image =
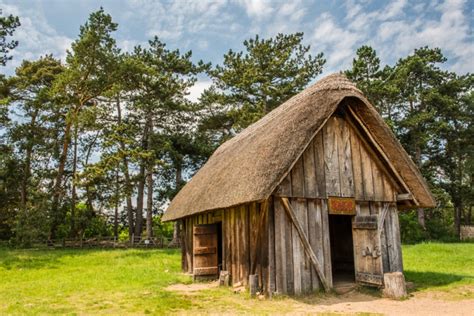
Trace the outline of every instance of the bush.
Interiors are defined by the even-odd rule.
[[[405,244],[412,244],[421,242],[428,239],[428,235],[426,231],[425,232],[419,223],[418,223],[416,211],[412,210],[407,212],[400,212],[399,215],[401,242]]]

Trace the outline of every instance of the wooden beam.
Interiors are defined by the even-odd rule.
[[[405,193],[401,194],[398,194],[397,197],[397,201],[409,201],[413,200],[413,197],[411,193]]]
[[[296,229],[299,235],[301,241],[303,245],[304,249],[307,254],[317,273],[321,281],[326,292],[328,292],[330,289],[326,279],[322,271],[322,267],[318,261],[316,256],[314,252],[311,247],[306,235],[305,234],[303,228],[298,220],[294,211],[288,199],[283,197],[281,200],[284,207],[288,215]]]

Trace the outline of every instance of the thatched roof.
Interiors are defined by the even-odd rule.
[[[163,217],[164,221],[174,220],[209,210],[229,207],[253,201],[261,201],[267,199],[284,177],[318,131],[335,111],[339,103],[345,98],[353,98],[358,101],[355,110],[403,180],[420,206],[433,207],[435,202],[425,182],[414,164],[378,113],[357,88],[344,75],[334,74],[324,78],[287,101],[219,147],[207,162],[181,190],[172,201]]]

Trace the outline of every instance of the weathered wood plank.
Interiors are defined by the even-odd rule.
[[[311,292],[312,288],[311,275],[311,269],[315,267],[311,264],[311,259],[307,253],[303,249],[302,273],[302,292],[307,293]],[[305,235],[309,242],[308,214],[308,207],[306,198],[301,200],[297,200],[296,203],[298,211],[297,212],[298,219],[302,226]],[[304,247],[301,248],[304,249]]]
[[[326,187],[326,192],[328,196],[340,196],[341,193],[340,188],[339,163],[338,154],[338,121],[333,117],[329,119],[323,129],[324,135],[324,156]]]
[[[284,207],[292,223],[292,227],[295,227],[301,243],[304,249],[303,250],[309,257],[313,265],[316,269],[323,285],[326,291],[329,291],[330,287],[329,287],[326,279],[323,274],[323,270],[314,253],[311,247],[306,235],[305,236],[304,230],[297,216],[288,199],[283,197],[281,199]],[[297,292],[295,286],[295,294]]]
[[[248,279],[250,267],[249,256],[249,228],[248,205],[242,205],[241,208],[241,213],[242,229],[241,233],[242,239],[242,247],[241,251],[242,255],[242,261],[241,278],[244,285],[248,285]]]
[[[292,243],[293,261],[294,259],[293,265],[293,269],[294,291],[296,295],[302,294],[302,265],[304,258],[304,252],[301,248],[301,244],[299,235],[297,229],[297,228],[294,224],[291,226],[292,232]],[[287,207],[283,199],[283,204],[287,212]],[[295,221],[290,216],[291,222]],[[291,202],[295,203],[294,201]]]
[[[318,197],[316,177],[314,147],[311,143],[304,152],[303,155],[304,179],[305,197],[310,197],[314,198]]]
[[[357,135],[353,129],[349,124],[346,125],[349,127],[350,133],[351,149],[354,184],[354,195],[356,200],[364,200],[364,187],[362,169],[361,163],[360,142]]]
[[[372,163],[368,153],[364,146],[360,146],[361,166],[362,170],[363,184],[363,188],[365,200],[374,200],[374,188],[372,171],[373,169]]]
[[[253,266],[256,266],[256,253],[257,247],[256,243],[257,239],[256,233],[257,235],[258,221],[257,206],[255,202],[254,202],[249,205],[249,214],[250,222],[249,224],[250,228],[249,233],[250,231],[249,249],[250,255],[250,266],[249,273],[252,274],[253,272],[251,271]]]
[[[276,275],[276,291],[280,294],[287,294],[287,280],[286,261],[287,257],[286,250],[286,241],[285,243],[286,235],[285,225],[286,217],[285,212],[282,204],[281,203],[280,199],[274,199],[274,207],[275,229],[275,253]]]
[[[323,131],[320,131],[315,137],[313,141],[313,149],[314,155],[315,167],[317,186],[317,196],[322,197],[322,198],[327,197],[326,188],[325,170],[324,155],[323,135]]]
[[[269,292],[270,298],[276,290],[276,275],[275,242],[275,226],[274,205],[273,200],[274,199],[270,198],[268,220],[268,245],[269,267]]]
[[[321,208],[319,200],[308,200],[308,226],[309,240],[311,247],[322,266],[324,266],[323,248],[322,239],[322,229]],[[320,289],[320,284],[318,275],[316,270],[313,266],[311,272],[311,278],[312,290],[316,291]]]
[[[327,285],[328,287],[332,287],[333,282],[332,277],[331,249],[330,246],[330,238],[328,212],[327,200],[321,200],[321,207],[322,225],[323,247],[323,252],[325,260],[324,259],[323,273],[326,279]],[[320,281],[324,284],[320,276]]]
[[[392,246],[389,253],[389,258],[390,268],[391,272],[403,272],[403,266],[401,246],[400,230],[399,223],[399,219],[397,209],[395,205],[391,205],[389,216],[390,218],[390,224],[391,238],[390,236]]]
[[[231,272],[232,284],[236,284],[239,280],[238,271],[237,261],[238,253],[238,244],[237,240],[236,227],[235,208],[231,208],[230,210],[229,208],[230,216],[231,240],[232,250],[232,264],[231,262],[232,267]]]
[[[286,261],[286,268],[287,290],[287,294],[295,294],[294,277],[294,258],[293,247],[292,224],[285,210],[285,222],[284,220],[285,228],[285,239]]]
[[[373,160],[372,162],[372,173],[373,177],[374,193],[374,200],[377,201],[382,201],[384,200],[384,196],[383,179],[382,180],[383,175],[377,165]]]
[[[350,133],[349,128],[343,118],[337,118],[336,117],[338,129],[335,133],[338,133],[337,140],[338,138],[338,151],[340,184],[340,188],[341,196],[346,197],[354,197],[354,181],[353,174],[352,159],[350,139]]]
[[[303,197],[305,196],[305,192],[304,183],[305,181],[304,176],[304,172],[303,161],[300,157],[296,163],[291,171],[292,196]]]
[[[291,171],[283,180],[278,187],[277,191],[277,195],[286,196],[291,196],[292,194],[291,175]]]

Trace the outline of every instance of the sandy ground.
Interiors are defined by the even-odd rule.
[[[372,295],[362,293],[355,291],[340,295],[333,295],[315,298],[314,300],[306,299],[299,300],[290,298],[286,299],[255,301],[256,312],[258,313],[258,305],[263,304],[270,304],[274,307],[281,305],[287,311],[289,306],[291,311],[289,314],[303,314],[336,313],[346,315],[361,313],[371,313],[387,315],[441,315],[445,316],[458,315],[474,316],[474,299],[460,299],[458,294],[455,299],[450,293],[440,292],[416,292],[407,299],[400,301],[377,297]],[[201,290],[216,287],[218,283],[196,283],[187,285],[179,284],[170,286],[166,289],[189,295],[196,293]],[[468,286],[455,291],[470,297],[474,292],[474,286]]]

